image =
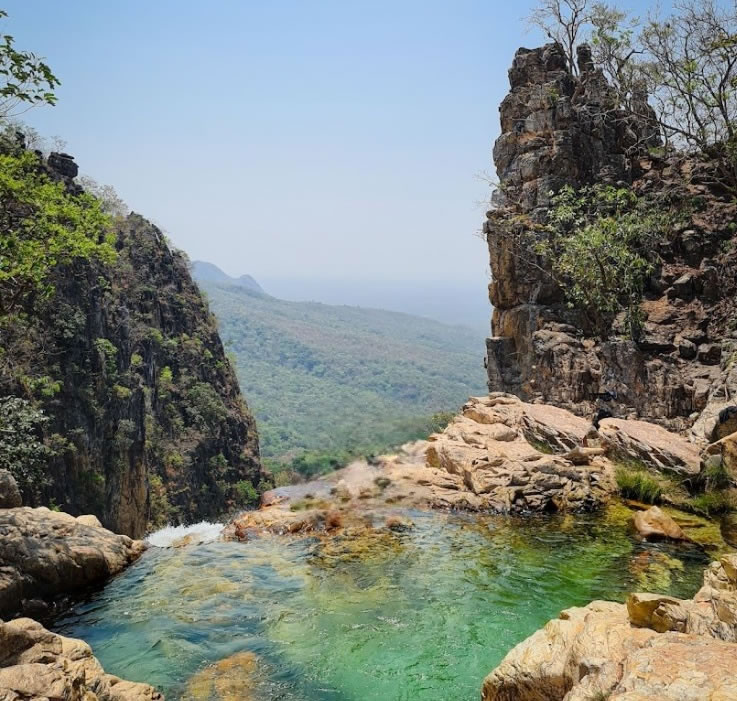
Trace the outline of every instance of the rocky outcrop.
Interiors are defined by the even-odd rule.
[[[93,513],[111,530],[140,538],[149,526],[213,518],[243,503],[243,496],[253,492],[244,483],[257,487],[262,480],[256,424],[240,393],[235,373],[224,351],[215,320],[190,275],[185,255],[171,248],[162,232],[138,213],[114,219],[116,259],[109,263],[81,259],[58,269],[54,277],[55,294],[50,300],[36,299],[24,318],[3,325],[3,349],[13,371],[0,373],[0,394],[28,398],[50,418],[42,427],[44,439],[54,453],[43,470],[49,479],[23,495],[26,505],[55,504],[72,514]],[[72,195],[82,191],[74,180],[78,168],[67,154],[52,154],[45,166],[49,176],[64,183]]]
[[[122,680],[105,672],[87,644],[79,640],[62,637],[43,628],[39,623],[27,618],[21,618],[7,623],[0,622],[0,698],[4,701],[163,701],[163,696],[149,685]]]
[[[11,473],[6,470],[0,470],[0,509],[2,509],[18,507],[22,505],[22,498],[16,481]]]
[[[616,461],[645,450],[675,473],[690,475],[698,472],[698,454],[685,438],[651,425],[651,443],[642,422],[618,421],[610,429],[617,434],[617,441],[600,440],[601,446],[582,447],[583,438],[590,434],[591,424],[570,412],[553,406],[526,403],[513,395],[498,393],[470,399],[456,418],[442,432],[403,447],[397,454],[382,456],[372,462],[358,461],[321,479],[304,484],[275,489],[264,494],[261,509],[243,513],[228,526],[226,536],[244,539],[258,533],[320,533],[362,524],[368,519],[382,530],[395,507],[497,512],[495,513],[570,512],[595,509],[605,504],[616,491],[614,476]],[[663,514],[661,521],[667,525],[669,517]],[[675,528],[667,531],[674,538]]]
[[[100,585],[138,558],[146,548],[143,542],[131,540],[128,536],[115,534],[96,525],[88,516],[76,518],[66,513],[49,511],[46,507],[0,509],[0,617],[6,617],[20,611],[49,614],[49,605],[54,599]]]
[[[737,303],[737,250],[734,228],[737,206],[709,185],[703,165],[677,156],[661,160],[646,149],[658,140],[645,125],[615,108],[605,78],[583,55],[580,76],[571,75],[559,46],[549,45],[535,50],[519,49],[509,72],[511,90],[500,106],[501,134],[493,149],[500,186],[484,226],[489,249],[492,278],[489,290],[493,307],[492,336],[487,342],[487,366],[490,390],[511,392],[529,401],[542,401],[592,416],[598,394],[611,389],[617,393],[612,407],[616,416],[645,419],[678,431],[692,427],[699,439],[713,441],[719,413],[737,398]],[[607,334],[594,333],[583,314],[567,305],[564,295],[549,273],[549,263],[530,251],[529,241],[537,240],[552,194],[565,184],[577,187],[594,183],[631,185],[637,194],[667,193],[672,200],[693,204],[661,249],[641,307],[645,327],[637,345],[624,337],[621,317],[614,318]]]
[[[737,556],[730,555],[711,565],[705,573],[703,587],[691,601],[650,594],[631,594],[626,605],[596,600],[586,607],[569,609],[512,650],[483,683],[482,701],[581,701],[594,698],[627,701],[654,699],[681,701],[737,698],[737,678],[734,673],[737,654]]]

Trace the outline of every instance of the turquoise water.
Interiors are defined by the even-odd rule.
[[[63,634],[86,639],[108,673],[157,685],[170,698],[215,699],[368,701],[478,699],[481,681],[515,643],[521,641],[564,608],[599,598],[622,600],[628,591],[649,589],[689,597],[698,589],[706,557],[691,546],[640,545],[613,519],[598,517],[483,518],[411,513],[416,527],[408,532],[321,544],[317,539],[264,538],[246,543],[219,542],[176,549],[151,549],[135,565],[60,620],[54,628]],[[223,679],[212,683],[194,676],[212,663],[242,652],[255,653],[219,671]]]

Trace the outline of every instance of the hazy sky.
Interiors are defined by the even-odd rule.
[[[491,146],[498,132],[498,104],[508,89],[507,69],[517,47],[539,43],[523,26],[530,2],[493,2],[489,0],[215,0],[211,2],[176,0],[1,0],[11,17],[2,24],[22,48],[44,55],[61,80],[58,107],[30,112],[27,121],[46,135],[62,135],[83,172],[115,187],[132,208],[155,220],[190,257],[212,261],[231,274],[247,273],[260,277],[465,281],[483,287],[487,279],[486,250],[477,235],[489,189],[475,174],[491,168]]]

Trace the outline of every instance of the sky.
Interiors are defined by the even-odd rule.
[[[328,280],[472,287],[484,296],[489,271],[485,245],[478,235],[490,189],[478,174],[492,171],[491,147],[498,133],[498,105],[508,90],[507,70],[517,47],[542,43],[524,27],[530,3],[481,0],[215,0],[211,2],[131,0],[0,0],[10,17],[1,26],[16,39],[17,46],[45,56],[62,83],[57,107],[32,110],[25,120],[46,136],[61,135],[84,173],[113,186],[131,207],[157,223],[190,258],[211,261],[233,276],[250,272],[257,280]]]

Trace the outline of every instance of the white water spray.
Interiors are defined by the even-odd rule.
[[[198,523],[186,526],[167,526],[149,535],[145,540],[149,545],[160,548],[177,547],[185,545],[209,543],[218,540],[224,528],[223,524],[203,521]]]

